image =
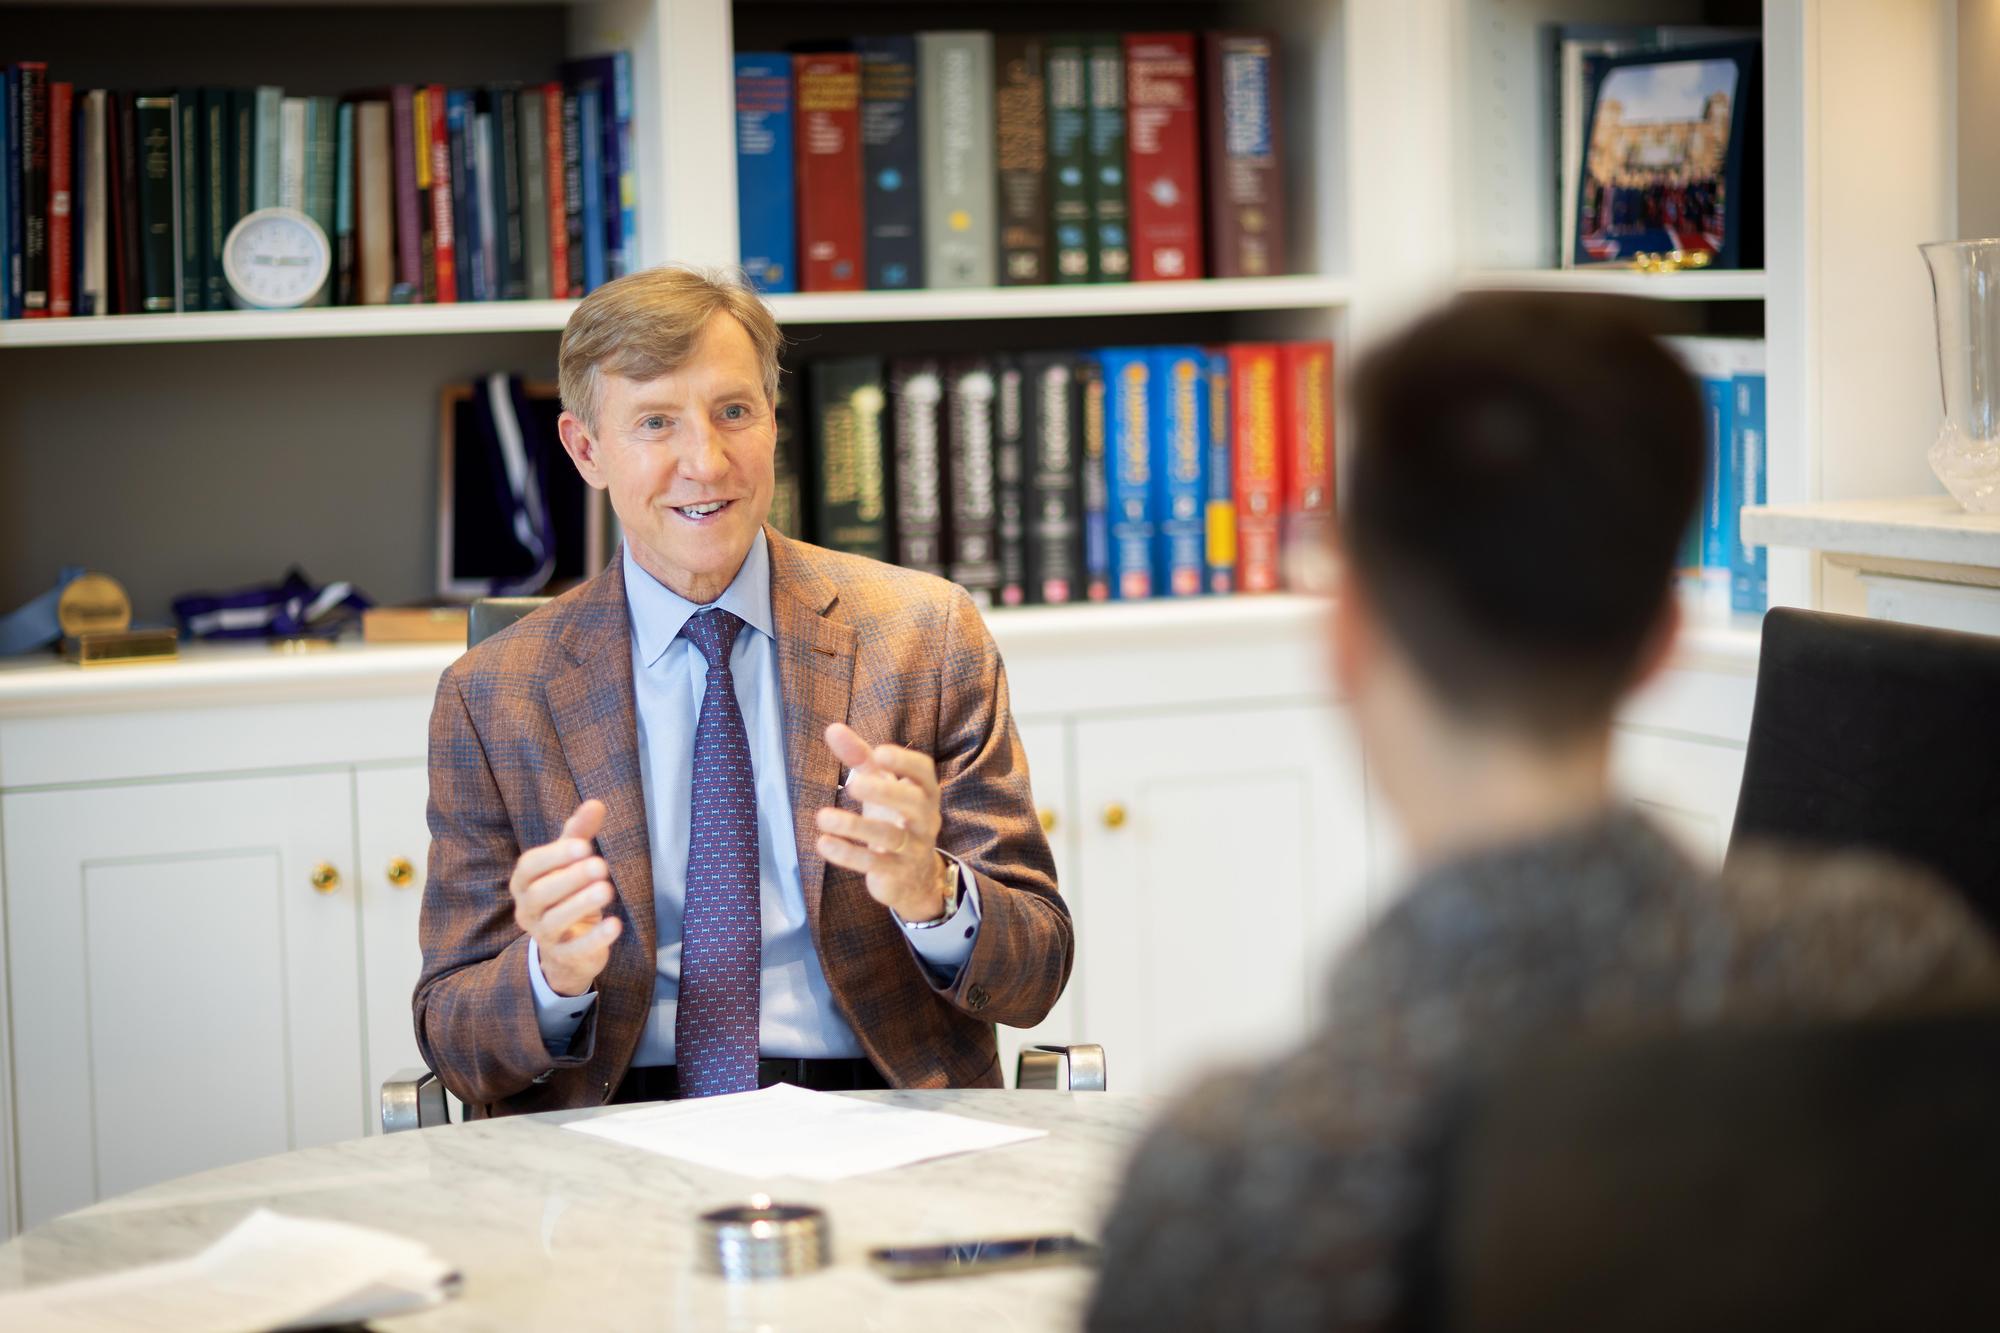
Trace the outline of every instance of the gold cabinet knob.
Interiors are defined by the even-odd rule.
[[[1045,808],[1038,808],[1037,814],[1041,828],[1046,833],[1054,831],[1058,822],[1057,814],[1053,809]]]
[[[339,887],[340,879],[338,871],[332,864],[323,861],[316,865],[310,874],[310,883],[315,890],[323,894],[335,892]]]
[[[414,869],[410,859],[399,857],[392,859],[385,872],[389,883],[396,888],[407,888],[414,880]]]
[[[1102,821],[1104,826],[1109,829],[1116,829],[1122,827],[1127,822],[1128,814],[1126,807],[1122,803],[1113,802],[1106,805],[1102,813]]]

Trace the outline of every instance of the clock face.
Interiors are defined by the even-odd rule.
[[[244,304],[267,308],[298,307],[311,299],[325,282],[330,266],[330,248],[323,232],[309,217],[290,209],[270,208],[248,214],[232,230],[224,245],[224,271],[232,289]]]

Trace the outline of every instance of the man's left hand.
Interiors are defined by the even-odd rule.
[[[845,788],[863,805],[860,814],[830,806],[817,811],[818,849],[828,862],[864,874],[869,894],[906,922],[936,921],[944,912],[949,879],[935,843],[941,826],[940,795],[935,766],[931,756],[891,744],[872,745],[846,724],[834,723],[825,732],[826,743],[840,763],[851,771]]]

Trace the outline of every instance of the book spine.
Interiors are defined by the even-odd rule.
[[[257,119],[258,93],[252,89],[237,89],[230,92],[230,114],[232,121],[230,142],[233,158],[230,180],[234,195],[230,210],[236,222],[257,207],[257,176],[259,169]]]
[[[22,266],[22,315],[32,318],[49,316],[50,253],[49,248],[49,193],[50,169],[49,110],[47,72],[45,62],[22,62],[19,66],[18,114],[21,119],[20,199],[23,218]]]
[[[797,198],[803,291],[850,291],[864,288],[864,248],[859,131],[859,62],[854,53],[815,53],[795,57],[797,117]]]
[[[1050,281],[1047,126],[1048,102],[1043,65],[1043,43],[1037,37],[1012,35],[995,39],[995,128],[1001,283],[1009,285],[1040,284]]]
[[[1107,460],[1109,446],[1107,398],[1109,391],[1100,357],[1091,353],[1078,356],[1074,369],[1078,402],[1078,494],[1083,536],[1083,598],[1094,602],[1107,601],[1113,596],[1109,495]]]
[[[918,34],[919,131],[922,144],[923,221],[926,283],[933,289],[991,287],[997,282],[993,48],[991,32],[943,32]]]
[[[1150,429],[1156,522],[1154,585],[1164,596],[1183,597],[1201,596],[1206,587],[1206,522],[1209,420],[1207,357],[1200,347],[1164,347],[1151,349],[1152,396]]]
[[[207,252],[207,227],[204,211],[206,200],[202,177],[206,158],[202,133],[204,120],[199,89],[187,88],[176,93],[177,138],[178,146],[176,177],[178,220],[178,259],[181,275],[178,309],[197,312],[205,309],[207,285],[204,263]]]
[[[1109,349],[1099,354],[1104,383],[1105,459],[1109,521],[1111,589],[1115,600],[1140,600],[1152,596],[1156,589],[1153,572],[1158,521],[1153,474],[1154,375],[1147,349]]]
[[[73,190],[73,84],[55,81],[48,86],[49,151],[50,163],[48,212],[49,260],[48,305],[51,317],[67,317],[73,314],[72,288]]]
[[[479,186],[474,172],[470,137],[473,132],[472,101],[465,90],[449,90],[445,96],[447,145],[450,160],[455,286],[454,296],[459,302],[487,300],[479,244],[476,197]]]
[[[1031,355],[1023,358],[1028,478],[1026,500],[1028,602],[1058,604],[1080,599],[1085,591],[1079,461],[1080,403],[1075,358],[1062,355]]]
[[[1224,348],[1209,348],[1205,354],[1205,370],[1208,387],[1209,424],[1206,505],[1206,556],[1208,592],[1218,596],[1235,591],[1237,535],[1233,485],[1233,416],[1231,407],[1229,358]]]
[[[1280,344],[1279,350],[1281,451],[1280,470],[1283,483],[1283,541],[1301,548],[1329,541],[1334,509],[1334,452],[1332,379],[1333,348],[1327,340]]]
[[[306,99],[301,98],[284,98],[280,108],[279,151],[279,185],[277,206],[301,213],[305,211]]]
[[[142,272],[141,299],[144,313],[174,312],[178,297],[176,273],[175,215],[177,186],[174,177],[175,100],[171,97],[145,96],[134,98],[134,115],[139,157],[139,209]]]
[[[439,295],[433,206],[434,180],[432,176],[430,98],[429,85],[418,85],[412,91],[412,151],[418,233],[418,252],[421,287],[415,298],[425,303],[436,303]]]
[[[21,317],[23,217],[20,198],[21,178],[21,124],[18,69],[9,65],[0,68],[0,151],[0,195],[0,320]]]
[[[1027,507],[1029,382],[1019,359],[1002,355],[995,365],[993,416],[994,483],[996,515],[997,603],[1007,607],[1023,605],[1028,599],[1028,514]]]
[[[282,159],[281,133],[283,89],[275,86],[259,86],[254,93],[254,169],[252,210],[281,206],[280,190]]]
[[[566,62],[564,76],[597,103],[599,194],[601,201],[600,234],[605,256],[605,280],[620,277],[637,265],[636,196],[636,169],[632,141],[632,98],[629,54],[623,51]]]
[[[354,122],[355,104],[344,101],[338,104],[336,115],[336,157],[334,252],[335,304],[345,306],[356,304],[358,297],[358,276],[356,266],[356,139]]]
[[[1730,569],[1735,540],[1736,514],[1741,505],[1734,488],[1735,473],[1729,464],[1733,435],[1733,378],[1728,362],[1729,348],[1711,344],[1701,375],[1707,450],[1706,468],[1707,482],[1704,499],[1703,567],[1725,576]]]
[[[791,57],[779,52],[744,53],[735,56],[736,130],[738,186],[739,255],[746,277],[757,290],[768,293],[796,292],[793,93]]]
[[[783,535],[802,541],[812,541],[805,496],[804,434],[800,425],[799,394],[781,387],[774,409],[774,485],[769,521]]]
[[[634,104],[630,52],[621,50],[612,54],[613,84],[618,146],[618,197],[621,234],[622,272],[636,271],[641,263],[637,217],[637,199],[636,158],[633,138]]]
[[[79,313],[98,317],[110,313],[108,222],[109,216],[109,167],[107,129],[107,93],[101,89],[90,90],[84,97],[83,208],[80,232],[81,262]]]
[[[993,605],[1001,579],[998,546],[998,508],[996,498],[995,427],[996,384],[993,363],[984,357],[949,363],[946,368],[946,426],[945,471],[948,508],[949,577],[966,589],[978,606]]]
[[[1766,408],[1766,384],[1761,345],[1746,352],[1748,364],[1739,368],[1733,378],[1731,470],[1735,482],[1734,491],[1741,505],[1761,505],[1767,501]],[[1766,548],[1744,542],[1739,523],[1730,552],[1731,610],[1741,613],[1761,614],[1768,605],[1768,572]]]
[[[546,134],[543,118],[543,102],[537,89],[529,88],[519,93],[519,128],[521,196],[523,239],[527,270],[527,296],[531,299],[550,299],[552,291],[551,239],[548,233]]]
[[[1088,282],[1091,277],[1092,196],[1086,47],[1080,38],[1063,34],[1049,39],[1046,56],[1046,157],[1049,234],[1053,259],[1053,281],[1060,283]]]
[[[1204,35],[1209,224],[1214,274],[1221,277],[1267,276],[1288,271],[1277,50],[1275,39],[1268,33],[1208,33]]]
[[[893,529],[896,564],[940,576],[946,574],[944,459],[940,436],[944,389],[939,363],[928,358],[892,361],[888,372],[893,458],[891,470],[895,500]]]
[[[422,234],[418,198],[414,108],[415,89],[408,85],[397,85],[391,89],[391,144],[395,197],[394,211],[396,276],[390,299],[394,301],[412,301],[419,298],[424,286],[421,246]]]
[[[232,210],[233,192],[230,173],[234,165],[230,139],[233,123],[229,91],[211,87],[200,92],[202,182],[204,236],[202,244],[203,294],[201,308],[212,311],[229,309],[229,292],[222,259],[225,242],[237,219]]]
[[[565,91],[562,100],[562,155],[564,174],[565,225],[567,234],[568,277],[567,288],[572,297],[585,296],[584,230],[583,165],[580,99],[571,91]]]
[[[863,207],[866,286],[872,289],[922,288],[925,283],[922,153],[917,102],[917,43],[911,36],[864,38],[857,42],[860,74],[860,131],[864,190]]]
[[[139,208],[139,153],[135,128],[133,98],[123,94],[112,94],[108,106],[113,173],[110,245],[112,249],[113,314],[139,313],[142,307]]]
[[[564,147],[563,94],[561,84],[547,83],[541,86],[546,207],[549,245],[550,293],[554,299],[566,299],[574,295],[569,282],[569,235],[567,221],[566,181]]]
[[[391,105],[381,101],[363,101],[357,106],[357,201],[358,297],[360,304],[377,305],[390,303],[395,280],[394,163]]]
[[[454,304],[458,298],[458,246],[446,90],[440,85],[430,85],[424,102],[427,124],[426,142],[432,243],[432,265],[435,275],[435,301]]]
[[[1140,281],[1200,278],[1204,273],[1201,201],[1200,131],[1193,36],[1187,32],[1126,35],[1128,156],[1133,273]]]
[[[1239,344],[1228,347],[1230,408],[1232,415],[1233,475],[1237,537],[1237,586],[1241,591],[1255,593],[1276,591],[1281,582],[1281,471],[1280,462],[1281,408],[1277,347],[1269,344]]]
[[[1087,39],[1086,56],[1088,111],[1087,139],[1090,162],[1091,234],[1091,277],[1093,281],[1127,281],[1132,276],[1127,182],[1128,178],[1124,51],[1117,36],[1099,35]]]
[[[499,89],[494,92],[494,113],[498,142],[495,146],[495,165],[500,177],[496,206],[496,219],[503,227],[502,299],[524,299],[528,295],[529,273],[524,227],[520,140],[519,99],[514,89]]]
[[[578,89],[583,208],[584,289],[587,293],[606,282],[608,273],[603,216],[605,208],[604,179],[602,168],[601,99],[597,96],[595,84],[585,83]]]
[[[829,548],[884,561],[892,554],[885,496],[883,437],[884,398],[881,360],[864,357],[818,361],[811,366],[812,404],[817,470],[814,489],[814,525],[819,542]]]

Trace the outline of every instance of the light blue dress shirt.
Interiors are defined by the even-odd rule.
[[[756,794],[763,930],[760,999],[760,1054],[771,1057],[861,1058],[861,1045],[835,1005],[811,937],[802,888],[789,779],[766,536],[760,530],[736,578],[713,604],[745,621],[732,646],[730,666],[749,742]],[[642,786],[650,840],[657,943],[654,1004],[632,1063],[640,1067],[673,1064],[689,837],[694,737],[706,683],[706,660],[680,629],[700,607],[664,587],[635,561],[627,544],[623,552],[623,572],[632,628],[633,675]],[[904,927],[908,940],[940,983],[949,983],[973,952],[980,916],[976,883],[961,873],[959,905],[951,921],[931,928]],[[563,1053],[596,998],[595,989],[581,997],[559,997],[545,982],[536,944],[531,940],[528,963],[538,1023],[551,1053]]]

